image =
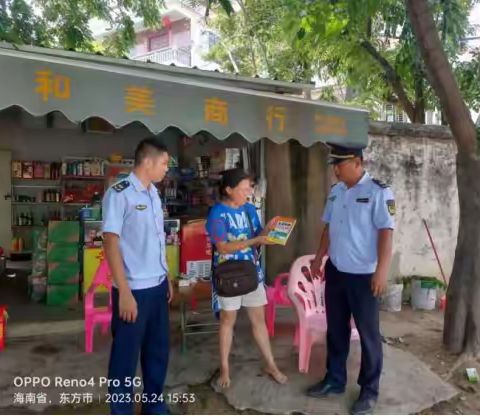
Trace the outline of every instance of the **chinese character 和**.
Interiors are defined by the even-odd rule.
[[[56,75],[49,71],[35,71],[35,81],[37,85],[34,92],[40,93],[42,97],[43,101],[47,102],[52,94],[57,99],[70,99],[70,81],[69,77],[61,75]]]

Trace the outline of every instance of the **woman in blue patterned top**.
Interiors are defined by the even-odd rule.
[[[224,172],[220,186],[221,201],[216,203],[212,208],[208,218],[206,227],[215,248],[214,265],[229,260],[249,260],[256,263],[260,283],[256,290],[243,296],[225,298],[217,295],[212,287],[213,305],[215,312],[220,311],[220,355],[221,363],[219,383],[220,388],[227,389],[230,385],[229,365],[228,361],[231,348],[233,331],[237,313],[241,306],[246,307],[252,326],[253,336],[266,362],[265,372],[277,382],[283,384],[287,381],[287,377],[281,373],[275,363],[268,336],[264,315],[264,307],[267,303],[263,272],[255,252],[257,246],[273,244],[267,240],[268,231],[272,228],[274,220],[270,221],[263,231],[255,207],[246,202],[252,191],[250,176],[240,169],[232,169]],[[253,236],[249,220],[247,216],[251,219],[253,230]]]

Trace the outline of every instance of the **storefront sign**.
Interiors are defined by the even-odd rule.
[[[215,79],[197,81],[163,73],[157,65],[63,52],[56,54],[54,50],[44,54],[42,47],[19,50],[9,47],[0,47],[0,69],[5,80],[0,91],[0,109],[17,104],[37,117],[58,109],[74,122],[80,122],[92,116],[102,117],[117,128],[138,120],[156,134],[171,126],[176,126],[189,136],[203,130],[209,132],[219,139],[224,139],[237,132],[250,142],[266,137],[280,144],[294,138],[307,147],[318,141],[354,144],[368,144],[368,112],[361,110],[275,94],[255,91],[215,84]]]

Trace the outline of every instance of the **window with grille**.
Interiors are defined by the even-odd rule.
[[[160,49],[167,48],[169,45],[169,40],[168,33],[162,33],[158,35],[149,39],[149,49],[150,51],[154,51]]]

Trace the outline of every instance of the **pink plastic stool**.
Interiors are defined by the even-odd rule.
[[[288,284],[289,273],[284,273],[277,276],[274,282],[274,287],[266,287],[266,291],[267,299],[268,303],[265,310],[265,315],[266,323],[268,331],[270,337],[274,337],[275,313],[276,304],[277,305],[294,306],[288,296],[287,282]]]

